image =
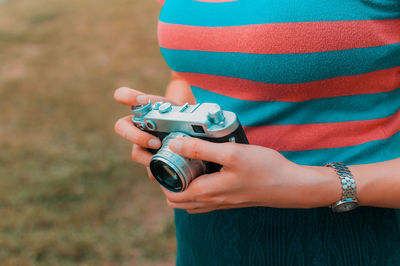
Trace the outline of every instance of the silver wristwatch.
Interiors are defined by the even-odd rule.
[[[330,167],[334,169],[338,175],[341,181],[342,187],[342,198],[338,201],[334,203],[330,206],[333,212],[344,212],[352,210],[358,207],[358,202],[356,198],[356,185],[353,176],[347,166],[342,162],[335,162],[324,165]]]

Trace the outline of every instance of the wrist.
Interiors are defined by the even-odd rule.
[[[372,204],[368,201],[368,197],[366,197],[367,194],[371,195],[374,193],[369,193],[366,191],[376,189],[376,185],[369,181],[374,181],[369,179],[368,180],[368,175],[366,174],[361,173],[362,171],[358,165],[351,165],[347,167],[349,168],[349,169],[352,173],[355,180],[355,182],[357,186],[357,199],[360,206],[365,206],[370,205]],[[364,176],[361,180],[360,176]]]
[[[307,181],[307,188],[306,193],[303,198],[304,204],[307,208],[324,207],[328,207],[333,203],[341,199],[342,193],[341,183],[334,169],[326,167],[312,166],[304,166],[302,174]]]

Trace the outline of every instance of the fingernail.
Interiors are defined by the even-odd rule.
[[[182,140],[174,139],[175,140],[171,140],[169,144],[170,147],[173,148],[174,151],[176,152],[180,152],[182,147],[183,142]]]
[[[136,97],[137,102],[141,104],[147,104],[149,100],[149,97],[146,95],[140,95]]]
[[[120,88],[119,88],[115,91],[114,96],[117,98],[122,98],[125,93],[126,89],[127,88],[122,87]]]
[[[150,147],[151,148],[157,149],[161,145],[161,141],[158,139],[152,139],[150,140],[149,140],[148,144]]]

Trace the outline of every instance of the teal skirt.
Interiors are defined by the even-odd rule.
[[[400,265],[400,233],[398,221],[394,209],[360,207],[353,211],[346,213],[332,213],[329,208],[304,209],[281,209],[258,207],[253,208],[233,209],[192,215],[183,210],[175,210],[175,219],[178,245],[177,266],[206,266],[219,265],[224,266],[241,265],[246,266],[275,265],[339,265],[350,266],[358,265],[362,266],[371,265]]]

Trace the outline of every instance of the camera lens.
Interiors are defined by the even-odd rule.
[[[165,187],[170,190],[176,192],[182,191],[183,185],[178,174],[167,164],[159,160],[155,160],[151,162],[150,166],[152,173],[157,181]]]
[[[185,158],[171,151],[168,146],[171,139],[182,137],[188,137],[189,135],[179,132],[173,132],[164,138],[162,148],[151,158],[150,167],[151,172],[155,178],[162,186],[171,191],[178,192],[185,190],[189,184],[193,179],[206,172],[206,166],[203,161],[199,160]]]

